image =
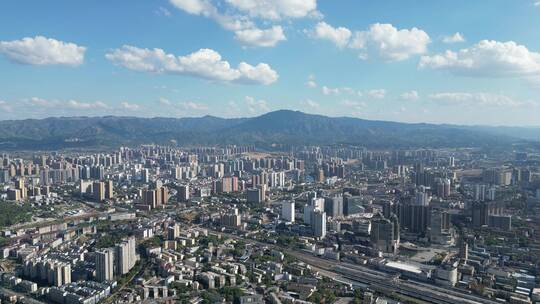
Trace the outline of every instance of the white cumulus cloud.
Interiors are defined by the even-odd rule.
[[[301,101],[301,105],[305,106],[309,108],[316,109],[320,108],[320,104],[310,99],[306,99],[308,100]]]
[[[211,2],[206,0],[170,0],[170,3],[176,7],[185,11],[190,14],[199,15],[208,15],[212,13],[216,9]]]
[[[208,108],[208,106],[206,104],[194,102],[195,101],[187,101],[185,102],[180,102],[182,103],[178,104],[186,110],[207,110]]]
[[[131,111],[138,111],[141,107],[140,105],[132,103],[130,103],[126,101],[123,102],[122,101],[120,105],[121,109]]]
[[[257,28],[253,28],[235,31],[235,39],[239,41],[244,45],[250,46],[267,47],[274,47],[278,42],[286,40],[283,30],[282,26],[274,26],[270,28],[265,30]]]
[[[248,109],[251,113],[264,112],[268,112],[269,108],[268,103],[264,100],[258,100],[253,97],[249,96],[245,96],[245,102],[248,108]]]
[[[172,104],[170,100],[166,98],[162,97],[160,97],[158,101],[161,105],[163,105],[168,106]]]
[[[113,50],[105,55],[107,59],[116,64],[132,70],[155,73],[163,73],[188,75],[211,80],[227,82],[248,83],[268,85],[278,80],[278,73],[265,63],[260,63],[255,66],[242,62],[234,69],[228,62],[223,60],[219,53],[210,49],[201,49],[195,52],[185,56],[176,56],[172,54],[168,54],[163,50],[158,48],[150,49],[143,49],[128,45],[124,45],[123,47]]]
[[[83,102],[75,100],[70,100],[65,103],[68,108],[82,110],[90,110],[103,109],[107,109],[108,105],[103,102],[99,101],[91,102]]]
[[[317,86],[316,80],[314,75],[309,75],[308,80],[305,84],[307,87],[312,88],[316,88]]]
[[[189,14],[206,17],[213,20],[226,30],[235,32],[235,39],[246,46],[267,47],[273,47],[281,41],[287,40],[281,26],[276,26],[266,29],[262,29],[257,26],[249,16],[234,12],[235,9],[252,7],[255,11],[261,5],[265,4],[265,2],[258,3],[238,2],[238,6],[233,5],[233,2],[228,4],[233,8],[226,8],[225,12],[221,12],[218,7],[208,0],[170,0],[170,3],[177,8]],[[270,1],[268,5],[274,5],[274,1]]]
[[[248,14],[253,17],[257,17],[272,20],[278,20],[284,18],[300,18],[315,14],[317,5],[316,0],[226,0],[226,2],[235,8]]]
[[[34,37],[27,37],[20,40],[6,41],[0,41],[0,53],[5,55],[9,59],[14,62],[31,65],[61,65],[76,66],[81,65],[84,61],[84,57],[86,48],[73,43],[64,42],[54,39],[40,36]]]
[[[448,50],[444,53],[431,56],[423,56],[420,61],[419,68],[427,68],[441,70],[446,70],[452,73],[464,75],[477,76],[524,76],[540,73],[540,53],[530,51],[524,46],[512,41],[505,42],[501,42],[490,40],[483,40],[469,48],[462,49],[457,52]]]
[[[386,90],[384,89],[373,89],[366,92],[367,97],[368,96],[375,99],[384,99],[386,95]]]
[[[400,98],[404,100],[409,100],[414,101],[419,99],[419,95],[417,91],[413,90],[410,91],[406,92],[405,92],[400,95]]]
[[[447,36],[443,37],[442,41],[445,43],[449,44],[452,43],[464,42],[465,40],[465,39],[461,33],[457,32],[452,35]]]
[[[428,95],[428,98],[434,101],[442,102],[451,105],[461,105],[480,106],[503,107],[535,106],[538,104],[531,101],[521,101],[502,94],[486,93],[482,92],[478,93],[458,92],[442,92]]]
[[[0,100],[0,110],[2,110],[4,112],[12,112],[13,110],[13,109],[6,101],[2,100]]]
[[[312,31],[309,31],[309,35],[317,39],[327,40],[335,44],[338,48],[343,48],[348,45],[352,34],[350,30],[344,27],[334,27],[323,21],[318,23]]]
[[[353,34],[351,30],[345,27],[334,27],[325,22],[319,22],[314,29],[307,31],[308,35],[314,38],[328,40],[334,43],[338,48],[346,48],[361,50],[359,57],[365,59],[373,57],[382,59],[388,61],[399,61],[407,59],[412,56],[426,53],[428,44],[431,42],[429,35],[424,31],[415,27],[408,29],[398,29],[391,24],[385,24],[377,23],[370,25],[369,29],[362,31],[357,31]]]
[[[362,50],[361,58],[365,58],[373,56],[378,57],[384,60],[393,61],[399,61],[407,59],[414,55],[418,55],[423,54],[427,51],[427,47],[431,40],[428,34],[424,31],[415,27],[408,29],[398,29],[391,24],[385,24],[378,23],[370,25],[368,30],[355,32],[354,36],[351,40],[349,47]]]

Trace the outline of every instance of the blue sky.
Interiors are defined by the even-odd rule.
[[[252,116],[279,109],[291,109],[328,115],[411,122],[502,125],[540,125],[540,3],[535,0],[421,1],[299,0],[180,0],[83,2],[79,1],[17,1],[0,1],[0,119],[40,118],[49,116],[100,115],[159,116],[175,117],[211,115],[227,117]]]

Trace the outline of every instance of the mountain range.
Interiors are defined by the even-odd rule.
[[[0,121],[0,150],[43,150],[73,148],[96,148],[155,143],[160,144],[175,144],[183,146],[205,145],[250,144],[267,147],[277,144],[306,144],[329,145],[342,144],[359,145],[373,148],[404,147],[477,147],[491,145],[506,145],[529,141],[536,142],[540,141],[540,128],[523,128],[445,125],[418,123],[404,123],[368,120],[346,117],[329,117],[288,110],[280,110],[249,118],[222,118],[211,116],[195,118],[151,118],[107,116],[101,117],[64,117],[40,119],[10,120]]]

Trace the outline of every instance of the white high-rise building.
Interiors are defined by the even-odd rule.
[[[130,238],[115,246],[116,260],[116,264],[117,274],[122,275],[126,274],[132,269],[135,264],[137,260],[136,251],[136,242],[134,237],[130,237]]]
[[[415,196],[415,201],[416,205],[421,206],[428,206],[430,201],[430,199],[429,195],[425,192],[421,190],[420,191],[416,191]]]
[[[114,253],[112,249],[106,249],[96,252],[96,279],[98,282],[109,281],[114,278]]]
[[[485,201],[485,198],[486,186],[482,184],[476,184],[474,190],[474,200],[480,202]]]
[[[148,169],[144,168],[143,170],[142,168],[141,175],[141,181],[144,183],[149,183],[150,176],[149,176],[150,174]]]
[[[179,187],[178,196],[179,194],[179,200],[182,201],[188,201],[190,198],[190,190],[189,185],[183,185]]]
[[[286,201],[282,203],[282,217],[285,221],[293,223],[295,220],[295,202],[293,201]]]
[[[315,209],[320,210],[324,210],[325,203],[325,199],[323,198],[312,198],[311,203],[311,204]]]
[[[494,201],[496,197],[496,188],[494,187],[490,187],[487,192],[487,199],[490,201]]]

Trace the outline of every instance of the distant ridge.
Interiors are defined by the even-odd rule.
[[[330,117],[288,110],[279,110],[251,118],[235,118],[229,119],[210,116],[195,118],[148,118],[108,116],[100,117],[66,117],[0,121],[0,150],[40,150],[70,148],[115,147],[121,145],[136,145],[146,143],[168,144],[175,142],[180,145],[254,144],[262,146],[269,146],[273,144],[315,144],[320,145],[347,144],[381,148],[388,147],[470,147],[490,145],[506,145],[526,140],[538,140],[539,129],[484,127],[471,127],[417,123],[413,124],[383,121],[377,121],[346,117]],[[520,129],[524,135],[520,137]]]

